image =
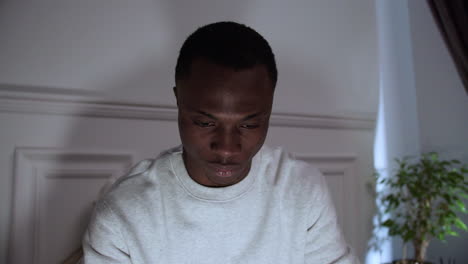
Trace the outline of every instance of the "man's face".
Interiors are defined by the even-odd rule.
[[[273,99],[273,85],[268,76],[266,67],[258,65],[247,69],[236,71],[230,68],[220,66],[203,59],[197,59],[192,64],[190,74],[187,79],[178,81],[174,89],[178,104],[179,113],[178,118],[180,135],[184,151],[184,161],[190,177],[200,184],[207,186],[219,187],[232,185],[241,181],[249,172],[252,159],[262,146],[267,134]]]

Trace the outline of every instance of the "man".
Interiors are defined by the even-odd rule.
[[[277,76],[277,71],[273,53],[266,40],[251,28],[232,22],[221,22],[204,26],[189,36],[181,48],[176,68],[174,92],[177,100],[179,129],[182,146],[165,152],[154,160],[141,161],[126,177],[121,178],[98,204],[83,241],[84,263],[257,263],[311,263],[315,264],[356,263],[344,241],[338,227],[334,209],[323,178],[317,170],[302,162],[295,160],[280,149],[272,149],[262,145],[267,134]]]

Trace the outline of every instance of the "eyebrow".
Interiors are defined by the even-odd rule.
[[[200,114],[204,115],[212,119],[213,119],[217,120],[218,119],[214,116],[210,114],[200,110],[196,110],[198,111],[194,111]]]
[[[257,117],[265,113],[261,112],[256,112],[258,113],[251,114],[243,118],[242,121],[246,121]],[[198,110],[194,111],[200,114],[208,117],[215,120],[218,120],[218,118],[217,118],[211,114],[208,113],[200,110]]]

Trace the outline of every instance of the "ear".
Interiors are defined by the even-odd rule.
[[[177,88],[175,85],[173,88],[174,95],[176,99],[176,103],[178,107],[178,99]]]

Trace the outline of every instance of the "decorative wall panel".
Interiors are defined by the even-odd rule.
[[[68,150],[44,148],[17,148],[15,158],[14,189],[13,226],[10,247],[10,258],[9,263],[22,264],[41,264],[58,263],[79,246],[93,206],[93,201],[97,200],[104,187],[108,185],[125,172],[131,165],[133,161],[132,155],[110,151]]]

